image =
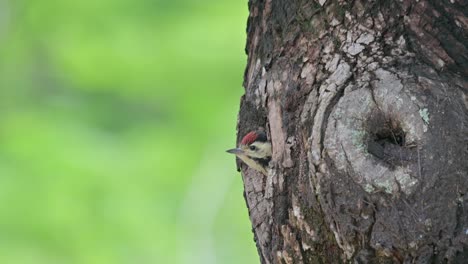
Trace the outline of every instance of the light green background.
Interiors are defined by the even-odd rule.
[[[259,263],[242,191],[242,182],[233,158],[223,151],[234,146],[239,99],[243,92],[242,80],[245,63],[245,30],[248,14],[247,1],[202,0],[0,0],[0,263],[75,263],[79,264],[100,263]]]

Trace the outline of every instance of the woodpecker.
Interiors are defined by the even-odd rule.
[[[234,154],[242,160],[246,164],[251,168],[257,170],[267,176],[267,171],[266,169],[271,159],[272,154],[272,150],[271,143],[267,139],[267,137],[264,131],[258,130],[260,131],[252,131],[245,135],[241,141],[240,146],[237,148],[227,150],[228,153]]]

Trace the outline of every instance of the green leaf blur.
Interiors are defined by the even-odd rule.
[[[259,263],[242,191],[242,181],[235,167],[234,158],[223,151],[235,145],[235,130],[245,64],[245,27],[248,14],[247,1],[207,0],[98,0],[40,0],[0,0],[0,263],[36,264],[41,263],[100,263]]]

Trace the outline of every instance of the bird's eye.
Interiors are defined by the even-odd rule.
[[[251,148],[249,149],[253,151],[256,150],[256,146],[252,145],[248,148]]]

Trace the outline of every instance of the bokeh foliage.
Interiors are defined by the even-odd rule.
[[[257,263],[258,259],[242,194],[242,181],[235,169],[234,159],[223,151],[235,145],[235,130],[239,99],[243,92],[241,85],[246,58],[244,52],[247,1],[201,0],[79,0],[0,0],[0,263]]]

